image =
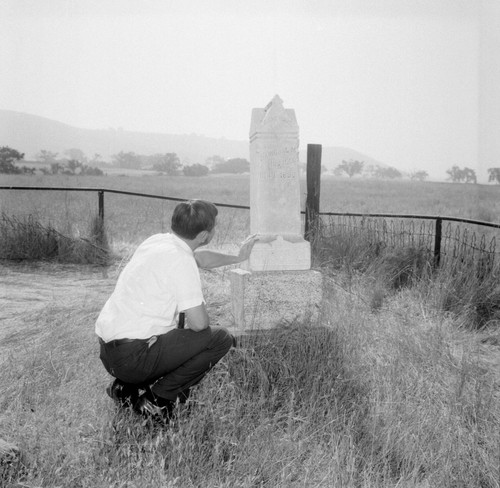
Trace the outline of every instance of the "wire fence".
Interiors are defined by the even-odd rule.
[[[500,262],[499,252],[497,248],[497,240],[500,236],[500,224],[450,217],[414,215],[368,214],[320,213],[320,219],[319,232],[322,239],[336,239],[349,236],[358,236],[370,245],[380,250],[385,249],[410,248],[425,251],[436,267],[443,264],[452,265],[467,263],[476,265],[489,270],[493,268],[494,264]]]
[[[367,214],[320,212],[318,229],[323,239],[334,239],[340,236],[353,235],[361,236],[370,243],[380,249],[390,248],[417,248],[425,250],[436,266],[444,262],[451,263],[472,262],[491,269],[500,259],[496,244],[500,231],[500,224],[452,217],[417,215]],[[110,189],[81,187],[75,188],[62,187],[0,186],[0,190],[6,190],[32,192],[40,191],[63,192],[80,192],[97,194],[97,214],[103,220],[113,220],[117,212],[124,208],[124,199],[131,201],[130,197],[138,197],[158,201],[169,206],[161,212],[145,212],[161,216],[160,228],[163,232],[168,226],[169,216],[173,207],[169,202],[186,201],[181,198]],[[228,213],[228,222],[233,226],[237,220],[240,225],[239,234],[244,235],[249,226],[248,206],[213,202],[224,211]],[[109,211],[105,214],[105,193],[112,195]],[[134,212],[130,205],[127,209],[128,217]],[[144,226],[142,221],[133,224],[137,228]],[[87,214],[92,202],[86,202]],[[129,219],[128,228],[132,227]]]

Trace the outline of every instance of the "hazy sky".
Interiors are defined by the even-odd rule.
[[[0,0],[0,59],[3,74],[0,89],[0,108],[35,114],[83,128],[121,127],[127,130],[199,134],[241,140],[247,140],[252,107],[263,107],[278,93],[287,107],[296,110],[302,148],[308,143],[350,147],[403,170],[426,169],[433,174],[455,165],[475,167],[478,158],[479,0],[467,0],[181,0]]]

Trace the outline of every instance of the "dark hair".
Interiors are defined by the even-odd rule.
[[[175,208],[172,216],[171,225],[171,230],[181,237],[193,240],[201,231],[206,231],[210,232],[214,228],[216,217],[218,213],[217,207],[213,203],[202,200],[191,200],[178,204]]]

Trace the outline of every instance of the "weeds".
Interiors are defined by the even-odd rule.
[[[232,350],[195,389],[187,405],[179,408],[176,420],[167,429],[151,425],[126,410],[117,410],[103,391],[109,379],[99,362],[93,324],[104,299],[102,287],[91,287],[68,303],[50,303],[40,312],[22,314],[17,329],[1,343],[0,370],[0,435],[23,450],[22,462],[3,471],[0,479],[6,486],[83,487],[278,487],[397,487],[490,488],[500,487],[500,390],[498,334],[485,335],[499,320],[498,270],[480,274],[476,269],[452,269],[444,265],[431,273],[427,255],[417,248],[403,252],[390,251],[356,234],[329,242],[319,241],[321,263],[338,283],[326,291],[319,323],[297,323],[246,337],[242,348]],[[222,274],[211,274],[206,295],[220,296]],[[105,235],[97,224],[87,240],[97,247],[105,246]],[[58,254],[62,237],[55,232]]]
[[[462,318],[462,323],[471,329],[482,329],[492,325],[498,325],[500,321],[500,284],[498,279],[500,271],[497,265],[487,273],[479,273],[475,265],[463,265],[458,267],[454,266],[443,267],[439,272],[429,288],[437,307],[446,312],[451,312]]]
[[[431,319],[419,309],[419,287],[405,288],[386,298],[386,305],[373,314],[368,302],[361,299],[373,286],[359,275],[348,294],[338,287],[326,292],[320,323],[298,323],[244,336],[241,348],[233,349],[199,385],[186,405],[180,406],[175,421],[167,428],[148,424],[128,410],[118,410],[103,391],[109,379],[100,362],[92,325],[105,297],[93,288],[62,306],[57,303],[23,318],[23,326],[32,332],[22,341],[6,340],[10,350],[1,360],[0,433],[24,452],[23,464],[3,472],[6,483],[19,483],[27,486],[124,487],[160,486],[173,487],[337,486],[370,487],[422,486],[457,487],[498,486],[498,429],[500,414],[497,389],[500,381],[480,359],[475,339],[450,320]]]
[[[480,329],[500,323],[500,286],[498,280],[500,273],[499,266],[480,260],[463,261],[450,259],[442,260],[440,267],[435,269],[432,253],[424,247],[401,247],[391,248],[373,245],[373,240],[369,234],[356,231],[318,239],[316,243],[319,261],[324,271],[340,271],[351,283],[354,276],[363,275],[371,284],[368,299],[372,311],[379,311],[383,306],[388,296],[404,289],[418,286],[438,311],[453,313],[461,322],[471,329]]]
[[[110,257],[110,253],[104,225],[101,219],[96,217],[92,220],[89,239],[76,236],[71,237],[58,232],[52,225],[43,226],[31,215],[23,220],[14,217],[10,217],[3,213],[0,217],[0,258],[17,261],[26,260],[32,261],[37,260],[53,260],[63,263],[90,264],[108,264]]]
[[[387,250],[374,260],[367,271],[376,277],[377,282],[381,283],[390,290],[397,290],[415,285],[417,282],[430,276],[432,272],[432,261],[427,250],[423,248],[397,248],[395,249]]]
[[[349,233],[342,233],[330,235],[326,237],[318,237],[313,244],[314,254],[314,258],[318,267],[341,271],[349,274],[366,271],[375,258],[381,255],[384,248],[383,243],[374,243],[370,237],[366,234],[361,232],[353,232]]]

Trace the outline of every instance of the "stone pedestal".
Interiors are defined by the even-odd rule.
[[[320,272],[311,270],[301,271],[283,271],[261,272],[253,273],[239,268],[229,271],[232,301],[231,305],[234,325],[237,332],[242,332],[246,330],[265,329],[273,328],[281,323],[289,323],[308,320],[317,321],[322,297],[322,276]]]

